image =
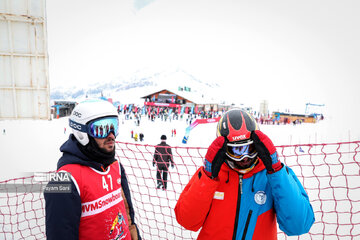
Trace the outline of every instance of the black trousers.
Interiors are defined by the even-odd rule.
[[[168,169],[168,167],[166,166],[158,166],[157,171],[156,178],[157,176],[157,185],[162,184],[162,185],[166,190],[167,186]]]

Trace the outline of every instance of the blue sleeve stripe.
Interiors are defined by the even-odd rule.
[[[277,152],[276,152],[271,155],[272,163],[273,164],[277,163],[278,161]]]
[[[210,172],[211,172],[211,166],[212,166],[211,162],[210,162],[206,159],[204,159],[204,170]]]

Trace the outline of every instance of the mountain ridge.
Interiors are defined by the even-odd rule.
[[[219,84],[204,82],[200,80],[193,75],[181,69],[177,68],[178,69],[168,69],[160,72],[138,71],[133,74],[128,78],[120,77],[108,82],[102,82],[91,84],[87,86],[79,88],[75,87],[64,88],[62,87],[58,87],[51,90],[50,99],[53,100],[79,100],[91,97],[106,97],[111,98],[116,101],[119,100],[123,102],[128,100],[129,102],[144,101],[140,99],[145,95],[164,89],[168,89],[170,91],[175,91],[182,87],[189,87],[191,94],[203,97],[207,95],[214,99],[216,89],[221,88]]]

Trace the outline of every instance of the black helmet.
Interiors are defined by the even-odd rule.
[[[252,115],[247,112],[240,109],[235,108],[226,112],[222,117],[218,123],[217,128],[217,136],[222,136],[226,138],[230,143],[235,142],[243,141],[245,140],[249,140],[250,138],[251,131],[258,130],[258,126],[255,120]]]
[[[167,139],[166,135],[162,135],[161,138],[161,140],[166,140]]]
[[[255,120],[252,115],[245,111],[237,108],[235,108],[226,112],[222,117],[218,123],[217,128],[217,136],[222,136],[226,138],[228,142],[227,145],[226,154],[227,158],[226,162],[229,167],[238,172],[243,174],[251,170],[257,163],[257,153],[253,145],[253,142],[250,137],[252,131],[259,129],[257,124]],[[245,160],[241,162],[244,158]]]

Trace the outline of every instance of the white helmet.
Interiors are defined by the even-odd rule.
[[[82,102],[77,105],[73,110],[69,119],[69,125],[72,129],[72,131],[76,139],[84,146],[89,143],[89,138],[87,133],[80,131],[82,125],[86,125],[90,121],[99,118],[109,116],[114,116],[119,117],[116,108],[109,102],[104,100],[98,99],[90,99]]]

